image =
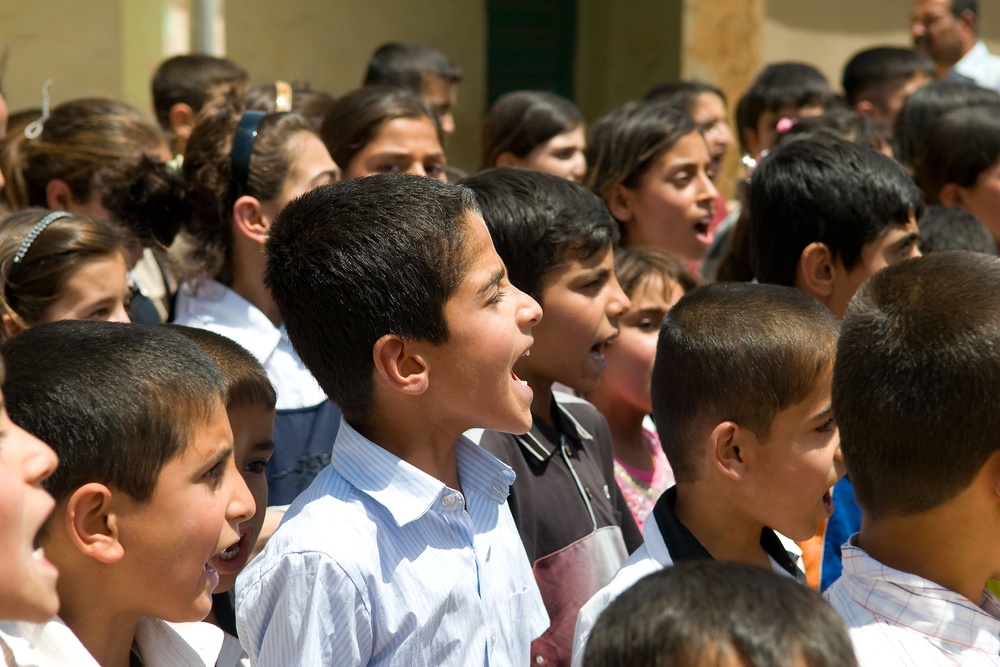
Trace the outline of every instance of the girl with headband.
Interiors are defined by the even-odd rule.
[[[340,172],[308,121],[298,114],[244,111],[232,101],[205,114],[188,140],[184,163],[189,214],[177,243],[175,270],[182,280],[176,304],[176,323],[211,330],[233,339],[254,354],[267,371],[278,395],[274,438],[277,448],[267,470],[270,502],[276,506],[290,503],[328,462],[334,435],[339,425],[339,413],[295,353],[282,326],[282,318],[263,281],[265,258],[263,248],[271,222],[286,202],[318,186],[337,180]]]
[[[130,322],[126,309],[131,292],[127,280],[125,251],[120,230],[112,224],[62,211],[50,211],[34,208],[12,214],[0,222],[0,277],[3,289],[0,297],[1,339],[6,339],[32,326],[57,320],[83,319]]]

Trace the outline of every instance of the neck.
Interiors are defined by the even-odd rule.
[[[598,391],[587,395],[587,399],[591,401],[607,420],[612,439],[615,458],[637,470],[650,471],[654,469],[654,461],[652,453],[643,435],[642,423],[646,413],[629,404],[618,401],[607,401]]]
[[[426,419],[421,419],[421,409],[407,411],[398,407],[393,412],[401,417],[392,421],[375,419],[369,423],[352,425],[362,435],[382,448],[453,489],[461,490],[457,467],[456,445],[461,433],[432,424],[418,432],[410,428],[409,424],[420,423],[427,423]]]
[[[948,502],[944,508],[940,507],[918,515],[898,516],[874,519],[865,514],[857,544],[874,559],[891,568],[916,575],[940,585],[965,597],[977,605],[981,602],[986,581],[996,576],[991,561],[996,562],[995,551],[984,546],[981,536],[989,534],[989,528],[983,524],[982,518],[946,510]]]
[[[552,403],[554,399],[552,389],[552,383],[548,382],[522,378],[526,380],[533,393],[531,405],[531,412],[533,419],[538,419],[545,423],[551,427],[556,429],[556,425],[552,413]]]
[[[58,588],[60,599],[60,617],[76,636],[101,667],[129,667],[131,650],[140,616],[126,613],[107,604],[108,594],[107,588],[99,585],[85,587],[87,591],[81,590],[81,579],[74,577],[73,586],[64,586],[60,583],[72,574],[62,571]],[[90,581],[101,582],[100,577],[94,577]]]
[[[230,288],[257,308],[277,327],[281,325],[280,311],[263,282],[263,274],[265,261],[262,246],[256,246],[248,249],[245,245],[236,243],[233,248],[232,263],[232,271],[233,279]]]
[[[761,532],[765,526],[733,510],[734,505],[724,494],[720,494],[718,488],[700,481],[692,482],[678,482],[677,487],[677,498],[673,513],[716,560],[748,563],[770,569],[770,560],[760,545]]]

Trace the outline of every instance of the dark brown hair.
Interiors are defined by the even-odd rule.
[[[191,340],[205,353],[211,358],[222,374],[225,387],[224,396],[227,409],[251,406],[273,411],[276,404],[276,393],[263,366],[251,353],[234,341],[222,335],[207,330],[178,325],[168,325]]]
[[[690,290],[665,316],[659,336],[651,386],[653,413],[664,449],[678,482],[698,480],[701,443],[705,428],[730,420],[765,440],[769,437],[771,425],[777,413],[805,399],[813,390],[819,377],[833,367],[837,335],[837,321],[826,307],[817,300],[793,287],[742,283],[715,283]]]
[[[652,248],[641,248],[618,248],[615,252],[615,273],[622,290],[631,298],[635,297],[638,288],[647,281],[651,275],[659,275],[663,280],[665,288],[669,289],[670,283],[677,283],[685,294],[701,284],[701,280],[689,272],[680,260]]]
[[[443,135],[438,121],[432,110],[415,94],[406,89],[389,86],[367,86],[345,94],[336,100],[329,110],[320,129],[320,135],[332,158],[345,173],[353,157],[374,139],[379,130],[388,122],[402,118],[426,118],[433,122],[439,141],[443,146]]]
[[[508,152],[521,159],[526,158],[531,151],[558,135],[568,132],[583,125],[584,119],[578,108],[569,100],[550,92],[540,91],[515,91],[499,97],[490,108],[483,120],[481,136],[481,148],[482,168],[494,167],[501,153]]]
[[[43,319],[47,311],[61,296],[66,284],[86,263],[119,253],[125,255],[121,229],[112,223],[93,220],[84,216],[71,216],[54,220],[31,243],[21,262],[15,266],[13,260],[21,244],[42,218],[51,211],[33,208],[11,214],[0,221],[0,279],[3,285],[0,309],[22,328],[29,328]],[[0,340],[7,338],[6,327],[0,327]]]
[[[231,262],[232,244],[231,226],[233,205],[240,195],[250,195],[261,201],[270,201],[279,196],[294,158],[293,138],[304,133],[315,134],[308,121],[298,114],[278,113],[265,115],[259,126],[249,161],[247,187],[241,191],[233,178],[232,161],[233,143],[243,110],[234,101],[207,110],[188,139],[184,165],[188,215],[178,247],[175,268],[179,278],[208,277],[229,285],[232,280]]]

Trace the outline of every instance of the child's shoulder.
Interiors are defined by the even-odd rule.
[[[565,415],[569,417],[572,425],[578,430],[585,431],[593,440],[605,441],[610,444],[610,433],[607,421],[601,412],[590,402],[576,395],[558,391],[554,391],[552,396]]]

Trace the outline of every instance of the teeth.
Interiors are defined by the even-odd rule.
[[[219,559],[225,561],[231,560],[236,557],[239,551],[240,542],[237,542],[232,545],[226,549],[222,551],[219,555]]]
[[[32,558],[37,561],[40,561],[44,559],[44,548],[39,548],[34,550],[32,554]]]
[[[527,381],[523,380],[520,380],[520,384],[527,386],[528,385]]]

